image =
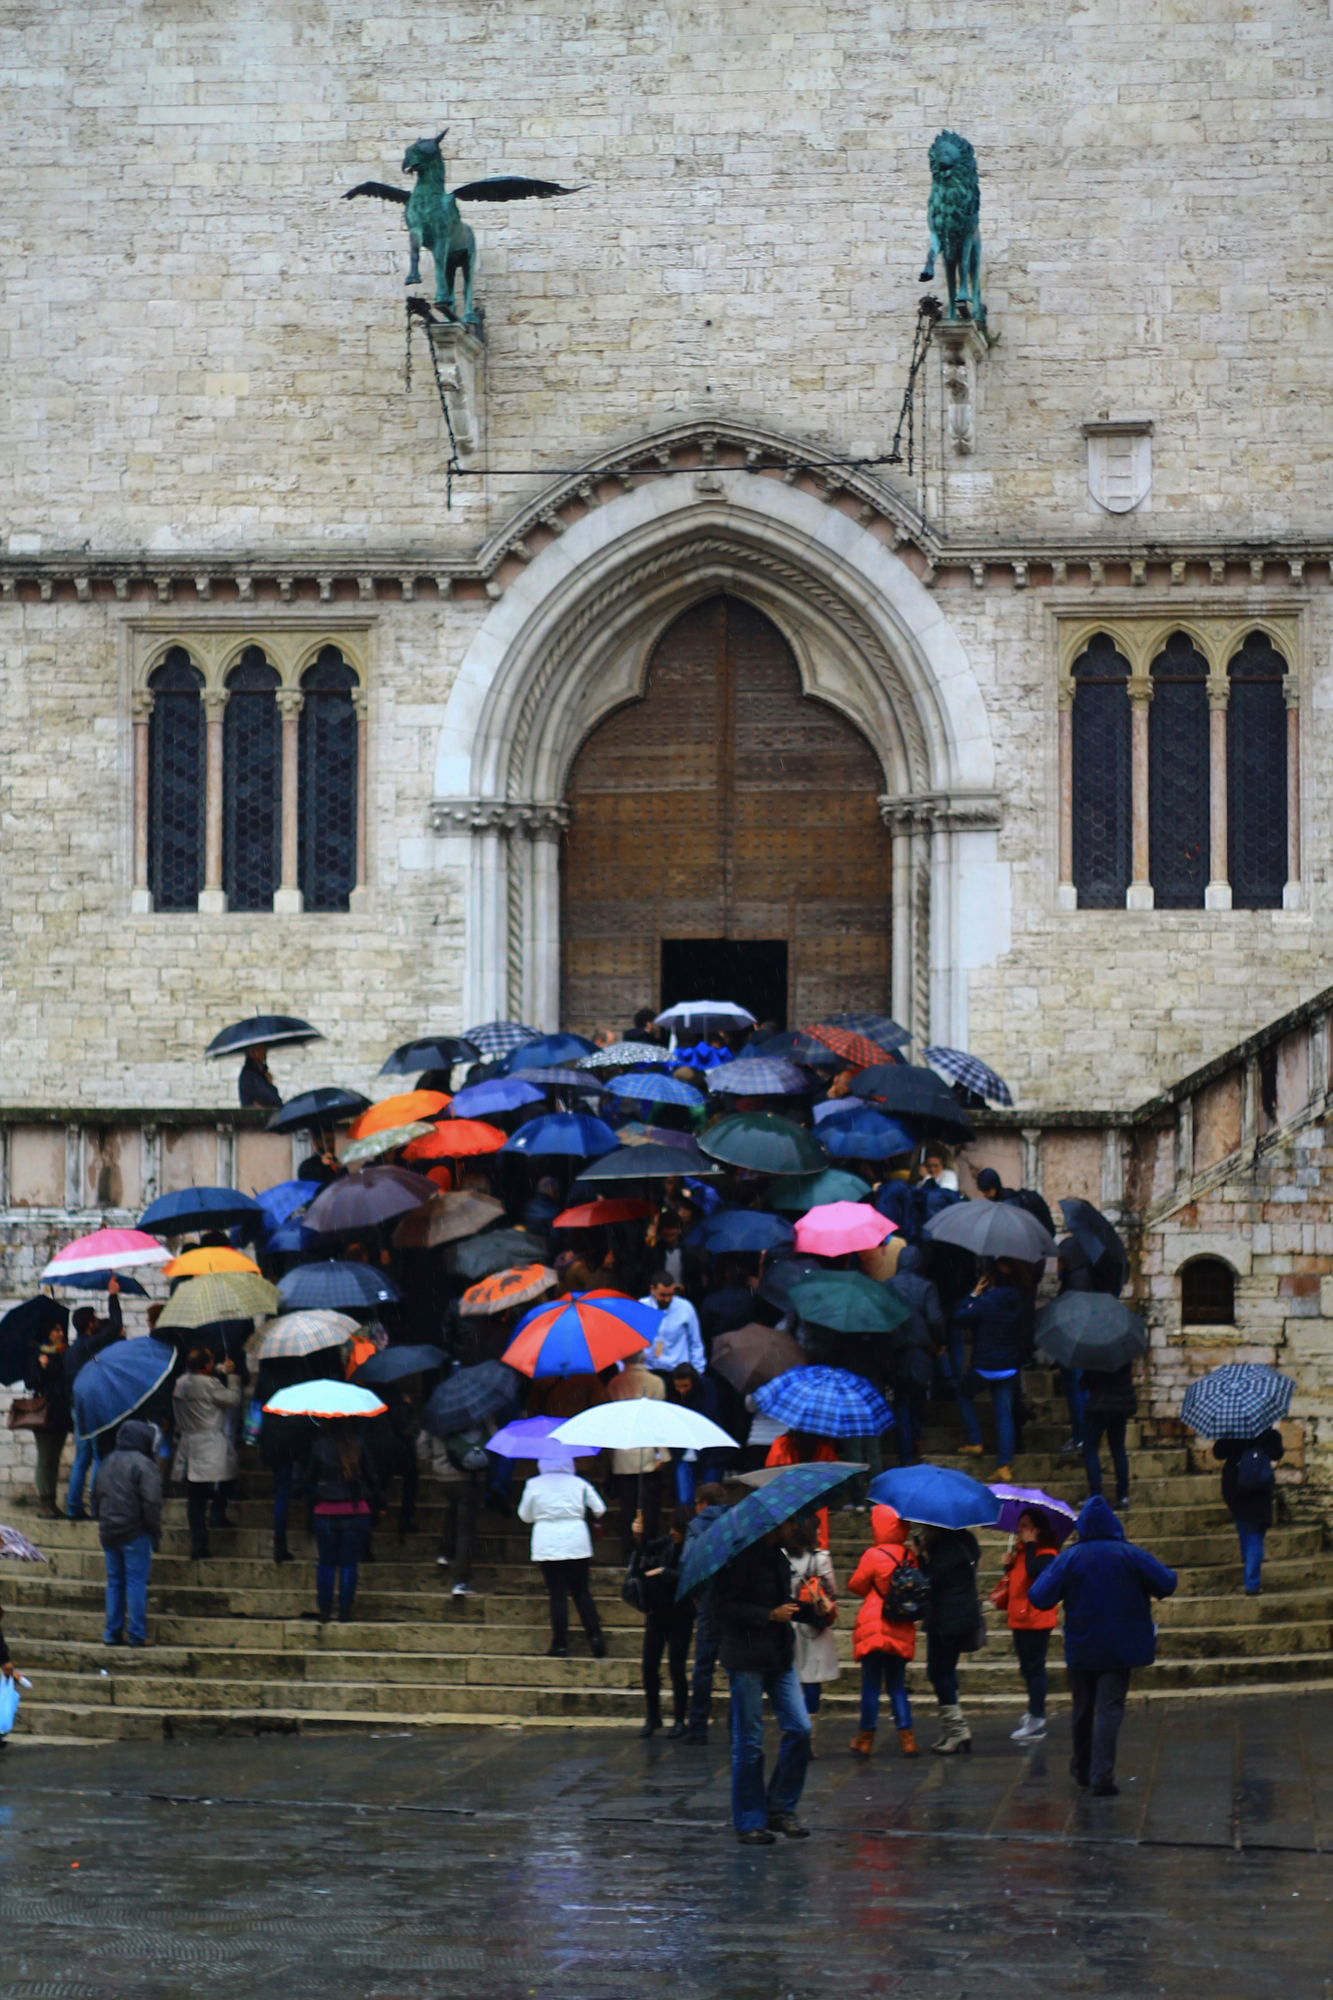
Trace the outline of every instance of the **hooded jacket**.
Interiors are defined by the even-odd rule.
[[[160,1532],[162,1500],[162,1474],[156,1458],[156,1426],[143,1421],[129,1420],[120,1425],[115,1448],[98,1466],[91,1497],[91,1511],[98,1524],[102,1548],[124,1547],[147,1533],[157,1542]]]
[[[988,1289],[965,1300],[955,1311],[954,1324],[969,1329],[972,1337],[972,1370],[985,1375],[1012,1375],[1023,1363],[1022,1299],[1017,1287],[996,1283]]]
[[[864,1599],[856,1617],[853,1638],[853,1658],[858,1661],[869,1654],[881,1652],[896,1654],[909,1661],[915,1656],[916,1626],[908,1621],[891,1621],[885,1616],[884,1595],[903,1556],[908,1537],[906,1524],[892,1507],[877,1503],[871,1509],[872,1545],[865,1551],[847,1585],[848,1591]]]
[[[1170,1597],[1177,1587],[1176,1573],[1126,1539],[1123,1526],[1103,1497],[1097,1494],[1087,1501],[1076,1523],[1078,1541],[1066,1547],[1053,1563],[1028,1586],[1028,1602],[1038,1610],[1050,1610],[1063,1600],[1065,1663],[1071,1671],[1097,1672],[1149,1665],[1154,1660],[1156,1635],[1149,1599]]]

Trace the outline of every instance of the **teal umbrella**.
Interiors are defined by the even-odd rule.
[[[826,1164],[827,1154],[821,1143],[802,1127],[775,1113],[743,1112],[721,1119],[699,1136],[700,1149],[714,1159],[760,1173],[776,1175],[813,1174]]]
[[[768,1207],[787,1213],[803,1214],[810,1208],[842,1200],[859,1201],[872,1192],[869,1183],[841,1168],[831,1167],[819,1172],[785,1176],[768,1191]]]
[[[902,1297],[859,1272],[830,1272],[808,1278],[793,1288],[789,1296],[802,1320],[842,1333],[892,1332],[910,1320],[912,1312]]]

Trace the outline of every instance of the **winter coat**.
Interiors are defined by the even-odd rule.
[[[238,1094],[241,1107],[281,1108],[283,1101],[266,1067],[251,1054],[247,1054],[238,1078]]]
[[[1175,1572],[1126,1540],[1123,1526],[1103,1497],[1097,1494],[1087,1501],[1077,1521],[1078,1541],[1068,1546],[1028,1588],[1029,1603],[1041,1611],[1064,1601],[1064,1659],[1069,1670],[1094,1672],[1150,1665],[1155,1657],[1155,1628],[1148,1600],[1173,1595],[1178,1582]]]
[[[693,1618],[693,1601],[688,1598],[678,1604],[676,1593],[684,1547],[668,1533],[636,1549],[630,1561],[628,1574],[636,1574],[641,1578],[645,1613],[660,1622],[670,1623],[676,1616]]]
[[[364,1441],[359,1439],[357,1472],[350,1480],[344,1475],[335,1434],[326,1427],[320,1429],[311,1452],[308,1479],[308,1503],[312,1512],[320,1507],[345,1507],[349,1504],[373,1512],[382,1502],[383,1496],[376,1465]]]
[[[923,1550],[920,1560],[930,1579],[930,1597],[922,1624],[926,1632],[941,1637],[963,1637],[975,1633],[983,1618],[976,1586],[976,1576],[980,1552],[976,1538],[966,1529],[941,1529],[936,1531],[935,1540]]]
[[[1059,1621],[1056,1609],[1038,1610],[1031,1605],[1028,1587],[1054,1560],[1058,1552],[1054,1547],[1020,1543],[1007,1557],[1002,1576],[991,1595],[991,1602],[996,1609],[1005,1611],[1009,1630],[1048,1631]]]
[[[186,1373],[177,1382],[172,1396],[177,1445],[172,1471],[173,1480],[209,1483],[234,1479],[238,1469],[237,1453],[226,1428],[229,1415],[241,1404],[241,1385],[233,1378],[200,1373]]]
[[[794,1662],[798,1678],[804,1684],[823,1683],[838,1678],[840,1667],[835,1629],[832,1625],[819,1629],[815,1625],[796,1622],[794,1632]],[[807,1552],[789,1560],[793,1589],[798,1594],[802,1584],[811,1577],[817,1577],[831,1597],[837,1598],[836,1576],[830,1555],[823,1551]]]
[[[56,1348],[50,1341],[35,1343],[30,1352],[25,1374],[25,1383],[28,1391],[46,1398],[46,1415],[42,1430],[45,1434],[66,1437],[73,1427],[72,1404],[72,1391],[64,1366],[65,1350]]]
[[[1258,1438],[1251,1440],[1225,1439],[1214,1443],[1213,1457],[1222,1462],[1222,1498],[1236,1522],[1254,1529],[1266,1531],[1272,1525],[1274,1488],[1242,1493],[1238,1481],[1238,1470],[1241,1457],[1252,1448],[1261,1452],[1274,1464],[1284,1456],[1284,1443],[1277,1429],[1270,1429]]]
[[[666,1400],[666,1387],[661,1378],[646,1367],[640,1355],[630,1359],[608,1385],[606,1395],[609,1401],[639,1399]],[[618,1449],[613,1452],[612,1469],[616,1475],[650,1474],[661,1464],[669,1461],[670,1453],[663,1448],[647,1447],[640,1449]]]
[[[586,1516],[589,1509],[596,1517],[605,1513],[605,1504],[595,1489],[579,1476],[571,1473],[541,1473],[526,1482],[518,1510],[518,1518],[533,1527],[529,1554],[533,1562],[588,1560],[593,1554]]]
[[[885,1616],[884,1599],[894,1571],[903,1559],[908,1536],[906,1525],[892,1507],[878,1503],[872,1507],[871,1520],[873,1543],[862,1556],[846,1587],[850,1593],[862,1598],[853,1633],[853,1658],[858,1661],[875,1652],[891,1653],[910,1661],[915,1656],[916,1625],[908,1621],[891,1621]]]
[[[994,1285],[988,1289],[963,1301],[954,1312],[954,1324],[970,1331],[972,1339],[971,1368],[977,1373],[996,1376],[1015,1373],[1023,1363],[1023,1300],[1016,1286]]]
[[[790,1564],[783,1549],[760,1541],[743,1550],[717,1574],[713,1587],[719,1634],[719,1659],[724,1671],[766,1675],[785,1672],[794,1662],[795,1642],[791,1621],[771,1621],[770,1614],[775,1607],[795,1601]]]
[[[906,1245],[900,1255],[897,1267],[888,1287],[924,1320],[933,1347],[943,1346],[947,1337],[947,1329],[938,1288],[933,1282],[922,1274],[919,1267],[924,1261],[916,1246]]]
[[[150,1423],[128,1420],[119,1427],[115,1449],[98,1464],[91,1495],[91,1512],[98,1525],[102,1548],[123,1548],[146,1533],[159,1545],[162,1502],[162,1475],[156,1456],[156,1430]]]
[[[95,1331],[78,1335],[66,1351],[64,1358],[64,1368],[66,1379],[71,1391],[80,1369],[107,1347],[123,1337],[123,1321],[119,1297],[112,1293],[109,1297],[109,1310],[106,1320],[99,1320]]]
[[[1081,1383],[1086,1398],[1085,1415],[1104,1422],[1108,1419],[1133,1417],[1138,1409],[1133,1380],[1133,1365],[1130,1361],[1115,1371],[1097,1371],[1084,1368],[1081,1372]]]

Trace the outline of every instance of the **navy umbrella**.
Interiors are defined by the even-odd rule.
[[[176,1349],[151,1337],[120,1340],[102,1351],[80,1369],[74,1384],[73,1398],[78,1435],[89,1438],[118,1424],[138,1409],[169,1376],[176,1362]]]
[[[351,1379],[361,1386],[382,1387],[412,1375],[431,1372],[445,1365],[446,1356],[442,1350],[430,1345],[391,1345],[368,1359],[355,1370]]]
[[[780,1469],[774,1478],[723,1513],[687,1543],[676,1592],[678,1600],[691,1595],[745,1549],[793,1518],[814,1511],[835,1488],[856,1475],[856,1469],[844,1464],[813,1463]]]
[[[586,1038],[577,1035],[558,1033],[538,1036],[512,1050],[506,1058],[505,1072],[512,1075],[535,1069],[544,1069],[571,1064],[594,1051],[594,1044]]]
[[[760,1042],[752,1042],[748,1048],[766,1058],[784,1058],[807,1067],[837,1070],[845,1065],[845,1060],[826,1045],[799,1029],[782,1031]]]
[[[67,1333],[70,1314],[69,1309],[52,1298],[39,1294],[13,1308],[0,1319],[0,1384],[9,1385],[24,1381],[31,1347],[41,1343],[55,1327]]]
[[[791,1295],[795,1287],[807,1279],[817,1275],[827,1275],[828,1266],[820,1259],[798,1255],[780,1255],[767,1264],[756,1295],[784,1313],[798,1310],[792,1303]]]
[[[262,1219],[262,1208],[258,1201],[233,1189],[216,1187],[192,1187],[164,1195],[150,1205],[139,1219],[137,1228],[157,1235],[179,1237],[197,1230],[225,1230],[254,1218]]]
[[[384,1272],[366,1264],[329,1260],[300,1265],[286,1273],[277,1286],[280,1306],[284,1313],[307,1309],[340,1310],[367,1308],[400,1299],[398,1288]]]
[[[903,1125],[863,1104],[858,1104],[854,1113],[822,1118],[817,1123],[818,1138],[833,1158],[882,1161],[914,1152],[916,1141]]]
[[[956,1143],[976,1136],[955,1096],[933,1071],[917,1065],[887,1062],[864,1069],[853,1078],[848,1087],[851,1094],[875,1104],[922,1137],[937,1137]]]
[[[794,1237],[793,1226],[779,1217],[760,1210],[726,1209],[719,1211],[691,1230],[686,1240],[691,1247],[702,1247],[715,1255],[762,1252],[790,1244]]]
[[[988,1487],[960,1472],[924,1463],[883,1472],[870,1482],[867,1495],[872,1503],[892,1506],[904,1520],[945,1528],[963,1528],[994,1525],[999,1518],[1001,1502]]]
[[[434,1183],[405,1169],[371,1168],[341,1176],[321,1191],[305,1212],[305,1225],[323,1235],[347,1233],[363,1230],[405,1214],[432,1199],[438,1191]]]
[[[81,1290],[106,1291],[110,1277],[116,1276],[119,1292],[124,1296],[149,1297],[146,1288],[126,1273],[105,1269],[98,1271],[81,1272],[51,1280],[65,1288],[72,1288]]]
[[[507,1154],[518,1154],[533,1157],[570,1157],[584,1159],[615,1152],[619,1143],[613,1130],[597,1117],[583,1113],[556,1113],[530,1119],[513,1133],[501,1150]]]
[[[1148,1333],[1145,1324],[1119,1298],[1096,1292],[1068,1292],[1043,1306],[1036,1317],[1036,1342],[1051,1359],[1064,1367],[1112,1372],[1147,1351]]]
[[[450,1115],[456,1118],[473,1118],[483,1120],[543,1102],[543,1091],[521,1078],[497,1077],[462,1089],[454,1095],[450,1108]]]
[[[259,1015],[234,1024],[220,1032],[206,1048],[206,1058],[218,1058],[255,1048],[282,1044],[297,1045],[324,1038],[322,1032],[300,1018],[281,1015]]]
[[[267,1120],[265,1130],[282,1133],[305,1129],[319,1131],[351,1120],[370,1107],[370,1100],[358,1092],[337,1087],[321,1087],[300,1094],[288,1102]]]
[[[514,1404],[522,1381],[517,1372],[498,1361],[490,1360],[474,1366],[459,1368],[435,1389],[422,1412],[423,1425],[433,1436],[446,1437],[455,1432],[468,1429]]]
[[[381,1066],[380,1075],[416,1074],[428,1070],[447,1070],[457,1063],[475,1063],[480,1059],[481,1050],[470,1041],[459,1037],[440,1035],[420,1038],[396,1048]]]

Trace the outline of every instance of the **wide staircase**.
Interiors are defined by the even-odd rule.
[[[271,1561],[271,1488],[258,1467],[243,1472],[232,1531],[213,1530],[211,1560],[191,1561],[183,1499],[169,1499],[150,1586],[149,1643],[143,1650],[102,1646],[104,1567],[92,1523],[42,1522],[12,1494],[0,1510],[44,1548],[49,1565],[0,1564],[0,1598],[11,1653],[35,1684],[23,1700],[16,1729],[50,1738],[147,1738],[189,1730],[405,1729],[488,1724],[597,1728],[636,1727],[643,1713],[638,1670],[641,1619],[620,1600],[614,1509],[598,1551],[594,1587],[609,1645],[606,1659],[593,1661],[575,1619],[567,1659],[549,1659],[545,1592],[520,1523],[483,1512],[472,1599],[453,1599],[450,1571],[436,1565],[443,1509],[440,1483],[423,1476],[416,1534],[399,1543],[392,1510],[375,1535],[375,1563],[363,1567],[353,1623],[314,1622],[314,1551],[294,1503],[291,1564]],[[1244,1597],[1236,1539],[1213,1473],[1190,1470],[1184,1449],[1132,1447],[1129,1534],[1180,1573],[1178,1594],[1159,1607],[1158,1663],[1134,1676],[1137,1693],[1181,1697],[1333,1684],[1333,1559],[1320,1526],[1280,1524],[1269,1535],[1262,1596]],[[1015,1478],[1076,1502],[1085,1494],[1081,1463],[1058,1452],[1067,1428],[1046,1374],[1026,1378],[1040,1420],[1029,1426]],[[963,1704],[1021,1709],[1022,1693],[1009,1639],[996,1614],[988,1611],[989,1644],[962,1664]],[[838,1630],[846,1670],[824,1693],[837,1726],[854,1714],[859,1678],[850,1665],[855,1600],[844,1598]],[[831,1551],[842,1584],[870,1536],[867,1512],[834,1513]],[[975,1472],[978,1462],[950,1456],[959,1436],[949,1407],[933,1405],[924,1448],[931,1459]],[[982,1594],[998,1576],[1005,1538],[983,1533]],[[908,1690],[929,1702],[921,1644]],[[725,1682],[718,1680],[715,1720],[725,1704]],[[1063,1700],[1063,1676],[1055,1673],[1051,1694]]]

